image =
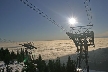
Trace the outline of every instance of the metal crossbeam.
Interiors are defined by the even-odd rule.
[[[77,48],[77,52],[78,54],[77,59],[76,63],[77,61],[76,68],[83,68],[81,66],[83,61],[84,63],[85,61],[85,67],[87,70],[87,72],[89,72],[88,58],[88,46],[93,45],[94,45],[94,32],[93,31],[89,31],[89,29],[85,30],[87,31],[79,32],[75,32],[69,33],[71,32],[66,32],[66,34],[70,37],[68,38],[72,39],[75,44],[75,45]],[[80,31],[80,30],[79,29],[79,31]]]

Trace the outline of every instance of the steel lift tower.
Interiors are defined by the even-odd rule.
[[[66,32],[66,34],[70,37],[68,38],[72,39],[75,44],[75,45],[77,48],[77,54],[78,52],[77,56],[76,67],[78,69],[83,69],[83,68],[87,70],[87,72],[89,72],[88,58],[88,47],[91,45],[95,46],[94,43],[94,32],[89,30],[91,28],[87,28],[84,26],[79,26],[75,27],[69,27],[71,28],[71,32]],[[93,26],[91,25],[86,25],[89,26]],[[82,65],[83,63],[83,67]]]

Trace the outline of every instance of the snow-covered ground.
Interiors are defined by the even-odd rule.
[[[16,63],[8,65],[9,67],[10,69],[11,67],[12,72],[15,72],[17,70],[20,72],[21,72],[22,69],[24,65],[23,61],[22,63],[18,64],[14,64]],[[6,67],[3,61],[0,61],[0,69],[1,71],[0,72],[2,72],[1,68],[2,69],[4,69],[4,72],[6,72]]]
[[[40,53],[41,55],[44,60],[55,59],[58,57],[62,58],[61,59],[61,62],[67,62],[68,55],[69,57],[70,55],[72,59],[76,59],[77,54],[76,53],[76,48],[72,40],[55,40],[51,41],[31,41],[34,42],[34,46],[38,48],[37,49],[33,49],[32,52],[32,53],[35,57],[36,59]],[[101,70],[106,71],[106,68],[102,68],[104,67],[108,67],[107,63],[108,64],[107,60],[108,62],[108,52],[107,54],[108,48],[108,38],[95,38],[95,48],[93,47],[89,47],[89,60],[90,68],[95,70],[96,67],[97,70]],[[8,47],[10,51],[15,50],[13,51],[20,50],[21,46],[19,46],[19,43],[25,43],[23,42],[18,42],[14,43],[0,43],[0,47],[1,47],[7,48]],[[93,71],[93,70],[90,72],[99,72],[97,71]]]

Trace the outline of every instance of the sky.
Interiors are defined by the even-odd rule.
[[[0,38],[3,39],[15,41],[32,41],[37,40],[35,41],[42,40],[52,40],[65,39],[69,39],[65,32],[55,25],[53,24],[45,18],[41,16],[41,15],[29,8],[29,7],[19,0],[0,0]],[[31,3],[42,11],[46,14],[52,19],[56,21],[56,23],[60,24],[62,26],[68,31],[70,30],[69,26],[70,27],[68,20],[70,16],[71,17],[73,16],[78,19],[76,20],[78,21],[77,25],[86,25],[90,22],[87,19],[87,14],[85,10],[84,3],[85,0],[27,0]],[[108,17],[108,8],[107,10],[108,4],[108,0],[90,0],[89,6],[90,6],[92,11],[91,14],[93,18],[92,17],[92,22],[94,25],[92,29],[94,31],[95,35],[95,37],[108,37]]]

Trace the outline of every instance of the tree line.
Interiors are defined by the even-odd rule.
[[[60,58],[58,58],[55,60],[49,60],[47,64],[46,61],[42,59],[41,55],[38,55],[40,56],[36,59],[32,58],[31,57],[28,52],[29,51],[23,51],[25,50],[21,48],[21,49],[20,53],[17,49],[17,53],[14,53],[14,51],[9,52],[9,51],[10,50],[6,49],[1,48],[0,51],[0,61],[4,61],[5,65],[7,65],[8,68],[8,66],[10,62],[11,60],[11,62],[15,60],[16,60],[19,62],[17,63],[24,62],[24,65],[22,69],[22,72],[76,72],[76,63],[73,59],[72,61],[69,55],[68,60],[66,63],[62,63],[60,62]],[[7,68],[7,72],[11,72],[7,67],[6,70]]]
[[[43,61],[41,55],[39,55],[38,59],[33,60],[29,62],[27,60],[25,63],[26,67],[23,68],[22,72],[26,71],[27,72],[76,72],[76,65],[75,67],[76,63],[73,59],[72,61],[69,55],[67,63],[62,63],[60,62],[60,58],[58,58],[55,60],[49,60],[47,64],[44,59]],[[38,65],[35,65],[36,64]]]
[[[7,65],[11,62],[9,61],[14,62],[12,61],[17,60],[19,62],[23,62],[25,56],[24,54],[25,52],[23,51],[25,50],[21,48],[21,49],[20,53],[17,49],[17,53],[16,53],[13,51],[10,52],[7,47],[5,50],[2,46],[2,48],[0,48],[0,61],[5,61],[3,62]]]

